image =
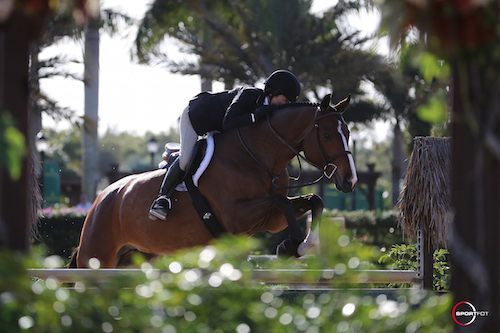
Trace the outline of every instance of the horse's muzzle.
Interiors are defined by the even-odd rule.
[[[357,181],[358,180],[353,177],[347,177],[337,176],[336,174],[335,181],[335,182],[337,189],[345,193],[349,193],[353,191],[355,187]]]

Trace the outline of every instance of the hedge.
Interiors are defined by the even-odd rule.
[[[48,255],[57,255],[64,258],[67,258],[71,255],[73,248],[77,246],[79,242],[79,238],[85,217],[84,215],[67,215],[63,216],[42,217],[39,221],[35,229],[34,236],[34,244],[42,244],[46,247]]]

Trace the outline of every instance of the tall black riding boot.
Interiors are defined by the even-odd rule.
[[[168,214],[172,207],[172,203],[170,198],[174,191],[176,186],[184,179],[185,173],[179,166],[179,158],[177,158],[167,171],[165,175],[161,186],[159,195],[155,201],[150,209],[149,214],[149,218],[153,220],[157,219],[165,220]]]

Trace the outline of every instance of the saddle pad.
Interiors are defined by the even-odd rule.
[[[209,133],[206,139],[206,147],[204,156],[197,170],[196,171],[193,175],[193,182],[196,187],[198,187],[198,184],[199,180],[209,165],[210,162],[213,156],[215,149],[215,145],[213,135],[213,133]]]
[[[197,187],[201,177],[208,167],[213,156],[215,149],[215,145],[213,135],[213,133],[209,133],[205,140],[206,140],[206,148],[203,157],[192,177],[193,184]],[[187,191],[187,187],[184,181],[176,186],[176,191],[183,192]]]

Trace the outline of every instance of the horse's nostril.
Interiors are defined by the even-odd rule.
[[[342,183],[344,191],[348,192],[352,192],[354,190],[357,180],[356,178],[351,177],[347,177],[346,179],[345,177]]]

